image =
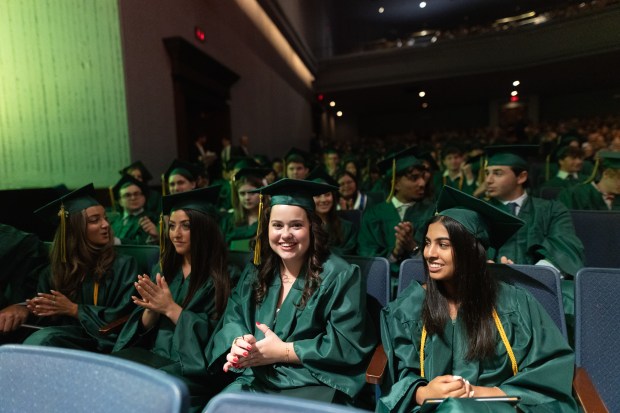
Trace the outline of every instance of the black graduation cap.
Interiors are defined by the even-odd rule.
[[[101,205],[95,198],[95,190],[93,184],[91,183],[66,194],[38,209],[34,211],[35,214],[48,222],[50,222],[55,225],[61,216],[61,211],[65,218],[70,214],[82,211],[83,210],[92,206]]]
[[[517,231],[526,223],[524,221],[484,201],[469,195],[457,189],[448,186],[444,186],[438,199],[436,208],[438,215],[447,216],[454,219],[458,222],[487,248],[491,246],[495,248],[499,248]]]
[[[308,152],[298,148],[293,147],[285,154],[284,159],[287,164],[293,162],[297,163],[301,163],[307,166],[309,165],[311,156]]]
[[[240,179],[244,177],[251,176],[256,177],[262,179],[272,171],[272,168],[254,167],[241,168],[233,177],[235,181]]]
[[[316,182],[330,185],[335,187],[339,187],[338,182],[329,175],[322,166],[316,166],[305,179],[308,181]]]
[[[135,169],[137,169],[141,171],[142,179],[145,183],[151,180],[152,179],[152,175],[151,174],[142,162],[138,160],[120,170],[118,174],[125,175],[123,174],[132,175],[128,172]]]
[[[539,145],[498,145],[494,146],[489,146],[484,149],[488,159],[487,166],[502,166],[515,167],[525,169],[529,168],[528,158],[538,155]]]
[[[189,209],[209,214],[213,214],[218,201],[221,185],[215,185],[209,187],[168,195],[162,197],[162,213],[165,215],[170,215],[173,211],[181,209]]]
[[[148,192],[148,186],[143,182],[136,179],[130,175],[124,174],[117,182],[112,188],[114,196],[116,200],[120,199],[120,190],[131,185],[135,185],[139,187],[145,197]]]

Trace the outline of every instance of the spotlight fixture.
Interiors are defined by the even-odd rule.
[[[330,107],[334,107],[336,106],[336,102],[334,101],[330,101],[329,105]]]
[[[341,111],[339,111],[335,114],[339,117],[342,117],[343,116],[343,112]]]
[[[520,81],[518,80],[516,80],[512,83],[514,87],[518,87],[520,85]]]
[[[424,102],[423,104],[422,102],[422,108],[424,109],[428,108],[429,104],[428,106],[428,103]]]
[[[379,7],[378,12],[379,13],[381,14],[384,13],[385,10],[384,7]]]
[[[518,91],[514,90],[511,92],[511,96],[516,96],[518,95]]]
[[[421,8],[425,8],[427,4],[427,3],[423,1],[419,3],[419,7]]]
[[[422,98],[426,96],[426,92],[424,91],[420,91],[419,93],[419,97]]]

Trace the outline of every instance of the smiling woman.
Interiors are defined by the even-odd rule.
[[[327,236],[315,211],[313,196],[336,190],[333,186],[307,181],[284,179],[269,186],[258,189],[262,196],[271,195],[270,205],[260,219],[256,245],[254,266],[247,266],[229,301],[219,330],[207,349],[207,356],[210,360],[210,368],[238,372],[245,371],[225,391],[245,391],[273,393],[330,402],[352,400],[362,388],[367,357],[376,342],[366,311],[366,293],[359,267],[350,265],[327,250]]]
[[[44,345],[75,348],[106,352],[111,351],[116,335],[102,336],[98,331],[100,327],[121,317],[131,311],[131,295],[133,278],[137,272],[134,258],[116,254],[113,245],[113,235],[103,207],[94,199],[94,185],[90,184],[68,194],[36,211],[41,216],[59,222],[51,252],[51,265],[49,271],[41,274],[37,296],[28,301],[28,309],[40,318],[40,324],[54,326],[44,328],[29,337],[24,344]]]

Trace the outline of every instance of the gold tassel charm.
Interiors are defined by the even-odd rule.
[[[394,195],[395,190],[396,178],[396,159],[393,159],[392,168],[391,187],[389,195],[386,201],[387,203],[391,202],[392,199]]]
[[[263,202],[263,195],[262,192],[259,196],[259,204],[258,215],[257,230],[253,261],[254,265],[257,266],[261,264],[261,244],[260,237],[262,230],[262,224]]]
[[[168,195],[167,194],[167,188],[165,176],[163,173],[161,176],[161,182],[162,196]]]
[[[66,263],[66,220],[68,217],[68,212],[66,211],[63,203],[62,202],[58,214],[60,218],[60,240],[61,246],[60,244],[61,254],[62,258],[61,259],[62,263]]]
[[[164,233],[165,235],[164,226],[164,217],[163,213],[160,213],[159,226],[159,244],[160,250],[159,261],[160,271],[163,271],[162,260],[165,250],[165,244]]]

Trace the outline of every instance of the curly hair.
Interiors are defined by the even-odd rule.
[[[207,282],[208,278],[212,277],[215,293],[215,305],[216,313],[213,318],[218,319],[224,312],[230,292],[230,281],[227,266],[227,250],[224,238],[215,219],[208,214],[188,209],[183,209],[190,221],[190,253],[192,258],[191,263],[191,274],[188,293],[181,306],[185,308],[198,290]],[[172,280],[177,274],[183,262],[183,257],[177,253],[168,235],[164,240],[165,244],[161,270],[167,280]]]
[[[454,265],[454,273],[453,277],[456,288],[456,296],[452,297],[460,306],[459,311],[463,318],[466,328],[468,339],[467,360],[482,360],[493,355],[496,341],[496,329],[492,314],[496,302],[498,286],[497,281],[488,271],[486,251],[480,242],[457,221],[449,217],[439,215],[432,218],[427,225],[426,233],[430,224],[439,222],[445,227],[449,235]],[[446,324],[450,319],[448,302],[444,285],[429,276],[428,263],[424,259],[424,265],[427,282],[427,286],[422,315],[428,334],[442,335]]]
[[[86,276],[92,276],[96,282],[101,282],[105,277],[111,268],[116,256],[113,244],[114,240],[111,227],[109,241],[105,246],[101,247],[92,244],[87,237],[87,220],[86,209],[76,213],[70,214],[67,220],[66,231],[66,262],[64,262],[61,247],[63,235],[60,228],[56,230],[50,254],[52,286],[73,301],[77,299],[82,284]]]
[[[327,246],[328,236],[323,227],[322,220],[315,212],[303,208],[310,224],[310,243],[301,272],[306,274],[304,287],[300,301],[296,305],[300,308],[304,307],[309,299],[320,284],[320,275],[323,270],[323,265],[329,256],[330,252]],[[273,280],[276,272],[281,264],[281,259],[271,248],[269,244],[269,224],[272,207],[268,207],[263,215],[261,225],[262,231],[256,236],[261,242],[261,248],[260,253],[261,259],[261,263],[258,267],[258,274],[255,289],[255,296],[256,303],[260,305],[266,296],[269,286]]]

